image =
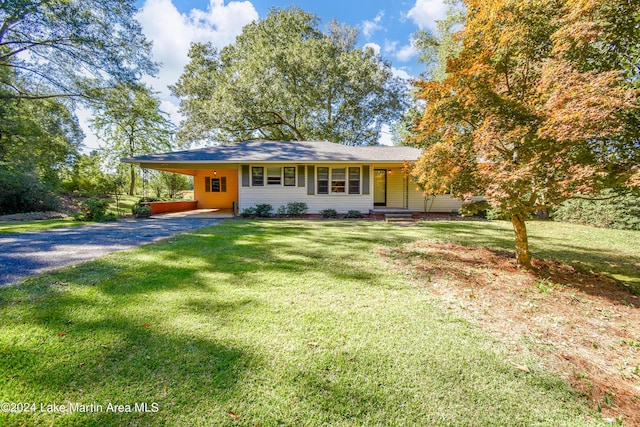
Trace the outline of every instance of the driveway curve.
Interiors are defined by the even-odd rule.
[[[0,235],[0,285],[14,283],[25,277],[51,269],[75,264],[97,258],[105,254],[130,248],[171,236],[177,233],[191,230],[217,223],[220,219],[209,219],[188,217],[184,218],[164,218],[158,217],[147,219],[125,219],[117,222],[93,224],[84,226]]]

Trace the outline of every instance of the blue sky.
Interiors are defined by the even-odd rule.
[[[244,0],[237,1],[220,0],[138,0],[139,13],[135,16],[141,24],[145,36],[153,42],[153,58],[162,65],[158,77],[145,79],[159,94],[162,100],[162,109],[167,112],[175,123],[179,123],[178,101],[171,96],[167,86],[176,82],[188,60],[187,53],[191,43],[208,41],[220,48],[232,42],[245,25],[255,20],[264,18],[272,7],[283,8],[294,5],[319,16],[322,26],[334,19],[358,28],[360,32],[359,45],[372,47],[386,60],[392,63],[395,74],[404,78],[417,77],[425,68],[417,62],[417,52],[411,42],[411,35],[420,29],[434,29],[436,20],[444,17],[446,8],[442,0],[368,0],[364,1],[344,0]],[[86,135],[85,144],[88,148],[95,148],[100,145],[86,125],[90,112],[81,110],[78,114]],[[388,132],[383,135],[384,143],[388,143],[389,136]]]

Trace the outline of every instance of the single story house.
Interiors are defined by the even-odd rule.
[[[409,210],[421,212],[456,212],[462,202],[447,195],[426,198],[416,184],[402,172],[405,162],[417,161],[422,151],[413,147],[387,146],[349,146],[323,141],[248,141],[240,143],[153,155],[146,155],[123,159],[124,162],[137,164],[146,168],[194,176],[194,197],[197,201],[197,207],[203,209],[236,209],[240,212],[244,209],[263,203],[271,204],[275,209],[290,202],[306,202],[310,214],[331,208],[342,214],[354,209],[366,214],[375,209],[386,210]]]

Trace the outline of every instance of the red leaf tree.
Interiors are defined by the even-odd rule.
[[[415,127],[410,143],[424,148],[424,153],[411,172],[415,180],[430,193],[450,193],[463,199],[479,193],[511,219],[515,233],[517,261],[523,266],[531,267],[525,220],[533,211],[551,207],[578,194],[590,194],[629,180],[638,164],[638,138],[628,131],[633,117],[637,117],[637,91],[632,88],[638,81],[638,22],[640,3],[636,1],[613,0],[606,2],[594,0],[465,0],[466,24],[456,36],[459,44],[455,55],[448,58],[445,79],[417,81],[418,97],[426,102],[424,114]]]

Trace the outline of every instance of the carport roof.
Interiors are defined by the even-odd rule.
[[[240,143],[153,155],[140,156],[122,159],[125,163],[246,163],[269,162],[314,162],[318,161],[327,162],[393,162],[416,161],[421,153],[418,148],[395,146],[348,146],[325,141],[248,141]]]

